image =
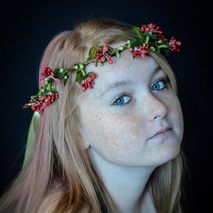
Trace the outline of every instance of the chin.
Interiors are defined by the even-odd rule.
[[[168,162],[174,159],[179,155],[180,151],[180,143],[175,142],[174,144],[174,142],[172,143],[167,145],[167,147],[163,147],[165,148],[159,150],[158,153],[158,159],[156,159],[156,162],[159,162],[158,166],[159,165],[160,165]]]

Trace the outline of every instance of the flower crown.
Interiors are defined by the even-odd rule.
[[[115,56],[120,58],[121,52],[127,49],[131,52],[134,58],[140,57],[145,58],[149,50],[166,55],[167,55],[171,52],[179,52],[180,50],[181,42],[176,40],[173,36],[170,40],[166,39],[163,33],[160,29],[160,27],[155,24],[151,23],[140,27],[133,26],[133,31],[136,38],[129,40],[123,45],[117,48],[113,48],[105,43],[101,46],[97,47],[94,46],[90,48],[89,53],[89,57],[85,62],[73,65],[70,69],[58,68],[52,69],[46,65],[40,75],[41,86],[37,95],[32,96],[28,103],[24,104],[23,108],[27,108],[31,107],[32,111],[42,112],[45,108],[56,100],[59,96],[57,90],[56,92],[55,84],[63,81],[65,86],[68,79],[68,72],[76,72],[76,82],[78,82],[84,91],[88,88],[93,88],[94,80],[96,78],[96,74],[93,72],[86,72],[86,66],[94,62],[95,66],[102,65],[106,62],[112,65],[113,61],[112,58]]]

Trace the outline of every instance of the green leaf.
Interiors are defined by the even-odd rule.
[[[79,72],[77,72],[76,75],[76,81],[79,82],[83,80],[83,76],[81,71]]]
[[[88,72],[86,77],[91,77],[94,72]]]
[[[108,52],[111,56],[113,54],[114,50],[113,48],[109,46],[108,48]]]
[[[146,38],[147,36],[155,40],[157,39],[157,34],[152,34],[148,32],[144,32],[143,34]]]
[[[54,74],[58,73],[60,69],[61,68],[54,68],[56,69],[52,70]]]
[[[96,52],[98,48],[94,47],[91,47],[89,51],[89,58],[86,60],[91,60],[95,58]]]
[[[156,48],[154,46],[150,46],[150,48],[152,51],[156,51]]]
[[[64,84],[65,86],[68,80],[69,76],[66,72],[66,75],[64,77]]]
[[[131,47],[136,47],[141,46],[145,43],[140,41],[136,40],[138,41],[131,41]]]
[[[139,27],[135,26],[134,28],[133,26],[133,33],[135,34],[136,38],[141,39],[143,39],[143,34],[142,36],[141,29]]]
[[[119,51],[116,51],[116,57],[119,58],[120,56],[120,55]]]
[[[100,60],[97,64],[100,66],[103,66],[105,64],[101,61]]]

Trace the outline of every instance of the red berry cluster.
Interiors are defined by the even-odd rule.
[[[108,52],[109,47],[108,46],[107,44],[103,44],[103,49],[100,49],[96,50],[95,66],[97,66],[97,65],[99,61],[104,62],[107,60],[109,64],[112,64],[113,62],[111,58],[112,58]]]
[[[40,83],[43,85],[46,78],[50,76],[54,77],[54,73],[53,72],[50,68],[51,67],[45,66],[43,71],[41,72],[40,77]]]
[[[157,33],[158,34],[162,34],[163,33],[160,29],[160,27],[153,23],[150,23],[146,25],[142,25],[141,28],[141,32],[144,32],[142,33],[147,32],[148,32],[152,34]]]
[[[129,48],[129,49],[132,53],[133,54],[133,58],[135,58],[141,56],[142,58],[146,58],[145,57],[148,53],[149,45],[147,44],[143,46],[142,46],[135,48],[137,47],[133,48]]]
[[[151,34],[157,34],[161,40],[165,40],[165,38],[162,31],[161,32],[160,27],[153,23],[149,23],[151,24],[143,25],[142,24],[141,31],[142,33],[147,32],[149,32]]]
[[[169,43],[169,47],[171,51],[176,52],[180,52],[180,50],[181,42],[176,40],[174,37],[172,37]]]
[[[83,89],[84,92],[87,88],[93,88],[93,85],[94,81],[92,81],[96,78],[96,74],[94,72],[90,77],[88,76],[85,80],[80,83],[80,85]]]
[[[58,93],[56,93],[58,92],[47,95],[43,96],[39,96],[39,102],[36,101],[32,103],[31,108],[34,112],[36,111],[40,112],[44,110],[45,108],[46,107],[55,101],[58,97]],[[33,100],[33,97],[32,98]]]

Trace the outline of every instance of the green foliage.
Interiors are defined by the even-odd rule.
[[[89,51],[89,56],[88,60],[92,60],[95,59],[96,52],[98,48],[96,47],[91,47]]]

